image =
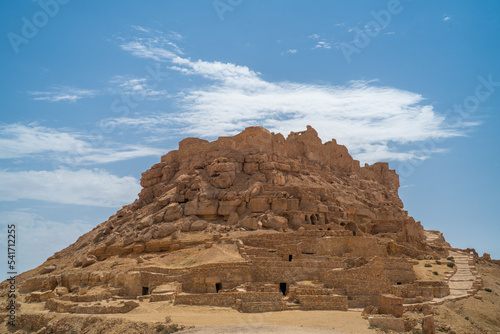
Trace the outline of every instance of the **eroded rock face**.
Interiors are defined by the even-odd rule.
[[[141,184],[143,188],[138,200],[122,209],[105,223],[106,227],[99,229],[93,242],[105,244],[95,248],[97,257],[101,260],[113,254],[133,249],[135,243],[142,243],[147,251],[148,245],[171,235],[176,231],[183,233],[200,230],[199,226],[191,227],[194,221],[199,220],[239,226],[250,229],[296,230],[303,226],[307,229],[332,230],[346,230],[357,236],[368,235],[389,236],[406,245],[402,247],[391,247],[391,253],[413,253],[426,249],[425,236],[421,225],[408,216],[398,195],[399,178],[386,162],[360,167],[358,161],[352,159],[345,147],[337,144],[334,140],[323,144],[314,129],[308,127],[306,131],[291,134],[286,138],[260,127],[251,127],[233,137],[222,137],[213,142],[192,138],[185,139],[179,145],[179,150],[172,151],[162,157],[161,162],[142,174]],[[175,224],[188,217],[190,222],[182,221],[181,227]],[[443,245],[431,245],[437,249]]]
[[[168,266],[168,260],[151,263],[151,259],[162,258],[165,254],[190,247],[198,252],[203,248],[226,254],[227,250],[219,249],[217,245],[231,244],[239,253],[233,256],[238,265],[256,256],[271,255],[289,262],[301,256],[320,256],[326,267],[368,272],[373,277],[379,277],[385,268],[402,267],[390,272],[404,277],[381,280],[376,290],[365,292],[368,296],[388,292],[388,286],[396,281],[410,282],[415,278],[405,260],[385,263],[375,258],[432,256],[445,253],[449,246],[438,232],[424,233],[422,226],[407,214],[398,195],[399,176],[385,163],[361,166],[349,154],[346,148],[333,141],[322,143],[315,130],[310,127],[305,131],[291,134],[286,138],[260,127],[250,127],[234,137],[222,137],[212,142],[190,137],[180,142],[179,148],[164,155],[158,163],[142,174],[139,198],[134,203],[125,206],[103,223],[81,237],[74,244],[50,258],[34,273],[26,274],[22,287],[25,291],[53,290],[62,284],[74,293],[82,287],[108,285],[124,296],[137,296],[148,292],[149,275],[136,271],[135,266]],[[220,276],[200,270],[203,280],[189,280],[197,275],[172,272],[189,292],[213,292],[222,277],[229,275],[221,269]],[[265,279],[269,273],[265,267],[257,271],[242,267],[235,270],[230,286],[234,287],[246,281]],[[319,272],[319,265],[301,276],[327,279],[333,286],[344,282],[340,272]],[[124,270],[120,261],[125,258],[133,258],[134,267]],[[259,234],[255,239],[249,236],[260,232],[273,233],[265,238]],[[66,260],[67,266],[58,266],[61,259]],[[360,298],[358,307],[367,300]],[[369,285],[365,289],[375,289]]]

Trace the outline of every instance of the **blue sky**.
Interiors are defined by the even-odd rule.
[[[400,194],[409,213],[427,229],[439,229],[454,247],[472,247],[500,258],[498,213],[500,153],[499,115],[500,97],[500,3],[496,1],[314,1],[254,1],[246,0],[184,1],[94,1],[46,0],[0,2],[0,68],[0,212],[5,236],[7,223],[17,223],[19,272],[36,266],[136,198],[141,174],[188,135],[211,139],[237,133],[249,125],[260,125],[281,133],[304,130],[307,124],[316,128],[324,141],[335,138],[363,163],[386,161],[402,175]]]

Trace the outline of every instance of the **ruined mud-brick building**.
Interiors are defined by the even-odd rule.
[[[418,281],[410,260],[416,258],[439,258],[446,255],[449,246],[438,232],[427,231],[406,212],[398,195],[399,176],[384,163],[361,166],[349,154],[346,148],[333,140],[323,144],[315,130],[309,126],[305,132],[292,133],[286,138],[260,127],[250,127],[234,137],[222,137],[212,142],[191,137],[181,141],[178,150],[170,152],[142,176],[139,198],[81,237],[74,244],[50,257],[43,265],[20,276],[22,293],[27,294],[26,301],[46,301],[50,310],[73,312],[128,312],[135,303],[126,303],[106,310],[86,309],[77,303],[107,299],[134,298],[145,295],[151,302],[171,300],[176,304],[227,306],[246,312],[294,309],[343,310],[371,305],[394,310],[404,302],[428,300],[449,294],[448,286],[439,282]]]

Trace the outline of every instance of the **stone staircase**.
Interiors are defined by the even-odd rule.
[[[456,265],[456,270],[447,278],[450,290],[450,295],[440,298],[435,298],[431,301],[415,304],[404,304],[405,310],[411,311],[420,308],[425,304],[434,305],[440,305],[447,301],[459,300],[470,297],[477,293],[478,290],[482,289],[482,279],[476,269],[473,256],[466,253],[455,251],[450,251],[449,256],[453,257]]]
[[[450,279],[449,278],[450,295],[445,297],[449,300],[452,299],[457,299],[470,296],[477,292],[477,282],[478,274],[475,268],[473,256],[461,253],[450,251],[450,256],[453,256],[457,268],[456,271]]]

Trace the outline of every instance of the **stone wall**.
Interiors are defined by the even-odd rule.
[[[298,298],[300,305],[301,309],[308,310],[342,310],[347,311],[348,305],[347,296],[331,295],[299,295]]]
[[[240,300],[244,302],[280,302],[284,296],[278,292],[221,292],[218,293],[188,294],[184,293],[176,295],[175,300],[175,304],[196,305],[206,305],[217,306],[232,307],[236,304],[236,300]]]
[[[106,303],[106,302],[94,304],[89,304],[77,303],[68,301],[64,301],[58,300],[53,298],[48,300],[45,305],[48,309],[52,311],[72,313],[91,314],[101,314],[122,313],[126,313],[139,306],[139,303],[132,301],[112,302]]]
[[[237,300],[237,309],[242,312],[246,313],[269,312],[287,310],[286,302],[282,301],[274,301],[252,302],[248,302]]]
[[[397,317],[401,317],[404,313],[404,309],[403,305],[404,299],[390,294],[384,294],[380,296],[379,313],[384,314],[391,314]]]
[[[446,296],[450,294],[450,290],[447,282],[439,281],[418,281],[414,282],[401,285],[395,285],[391,287],[391,293],[396,296],[401,297],[405,299],[404,303],[415,303],[425,301],[429,301],[435,298],[441,298]]]

